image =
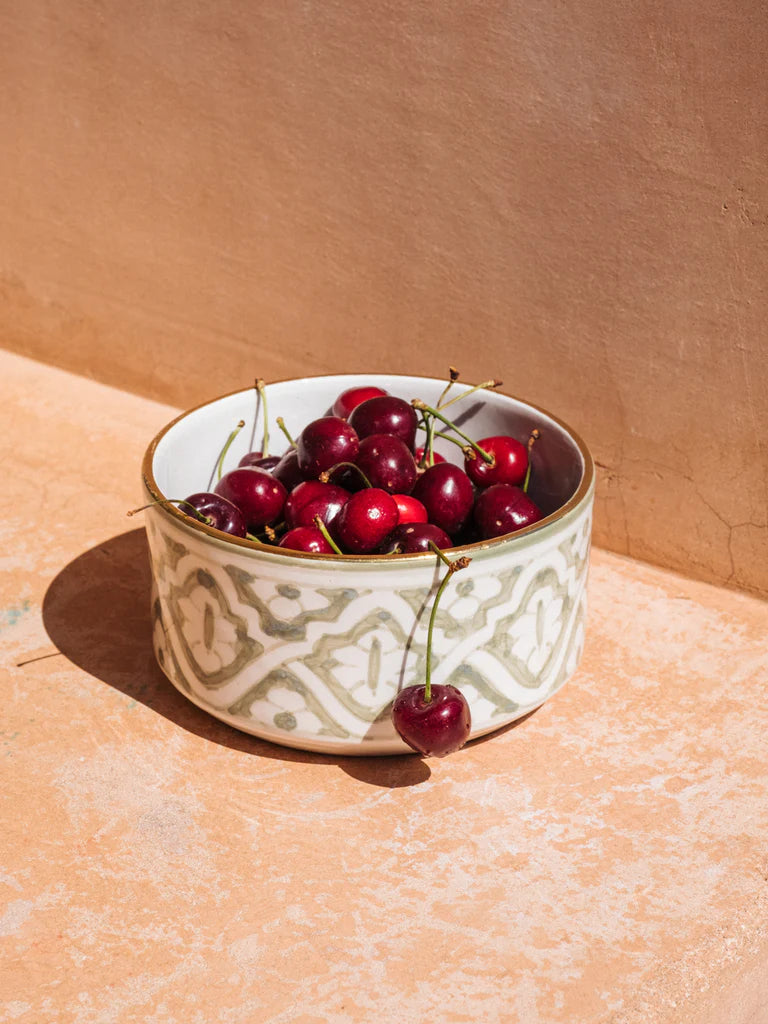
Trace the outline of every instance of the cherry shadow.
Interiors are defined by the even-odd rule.
[[[80,668],[189,732],[225,747],[256,756],[289,762],[333,765],[361,782],[383,788],[400,788],[423,782],[432,774],[427,764],[416,756],[376,757],[343,757],[305,752],[276,745],[234,729],[196,707],[174,688],[156,664],[153,648],[150,606],[152,584],[146,533],[142,528],[122,533],[84,552],[62,569],[47,588],[43,603],[43,619],[46,631],[59,652]]]

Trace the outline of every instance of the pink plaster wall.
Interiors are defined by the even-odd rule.
[[[586,437],[601,464],[595,539],[604,546],[714,581],[768,594],[768,505],[766,296],[768,275],[768,76],[768,14],[760,0],[560,4],[528,2],[284,0],[280,3],[87,0],[0,2],[0,345],[183,407],[253,379],[364,368],[435,374],[454,362],[468,380],[500,375],[506,388],[557,411]]]

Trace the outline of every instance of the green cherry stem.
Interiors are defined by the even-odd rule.
[[[298,446],[288,430],[282,417],[277,417],[276,422],[278,426],[285,436],[288,441],[291,448],[295,449]]]
[[[421,455],[417,463],[417,469],[423,470],[434,464],[433,449],[433,441],[434,421],[427,416],[421,413],[417,425],[417,429],[425,432],[426,436]]]
[[[339,555],[343,555],[343,553],[331,536],[325,524],[320,516],[316,515],[314,519],[315,524],[335,553]]]
[[[346,461],[342,461],[329,468],[321,473],[318,478],[323,483],[328,483],[332,474],[337,470],[343,468],[349,468],[357,471],[363,481],[366,488],[372,488],[372,484],[367,476],[359,466],[352,462]]]
[[[230,434],[224,446],[223,447],[216,465],[217,480],[221,480],[223,469],[223,464],[230,447],[241,430],[245,425],[245,420],[240,420],[235,428]]]
[[[437,409],[426,404],[420,399],[413,399],[411,403],[414,408],[427,413],[435,417],[445,424],[458,435],[487,463],[492,466],[495,465],[495,458],[492,453],[487,452],[480,447],[476,442],[461,430]]]
[[[467,567],[471,560],[465,555],[454,561],[449,560],[436,544],[430,541],[430,547],[447,567],[447,572],[440,583],[434,598],[428,625],[425,673],[425,686],[424,699],[427,704],[431,702],[431,678],[433,634],[437,611],[440,600],[452,576],[458,571]]]
[[[451,560],[450,560],[434,541],[430,540],[428,543],[430,548],[438,557],[446,567],[450,568],[452,564]]]
[[[446,402],[440,407],[444,409],[458,401],[481,389],[487,390],[496,388],[502,386],[502,380],[492,379],[470,387],[462,393],[455,396]]]
[[[466,452],[467,446],[464,445],[462,441],[452,436],[446,432],[435,432],[434,437],[443,439],[456,445]],[[474,449],[468,449],[473,452],[471,457],[475,457]]]
[[[426,431],[427,435],[425,447],[425,452],[426,462],[430,467],[434,465],[434,450],[435,428],[435,419],[430,417],[425,417]]]
[[[527,445],[528,455],[528,464],[522,490],[527,494],[531,476],[532,469],[531,456],[532,450],[535,443],[540,438],[540,431],[535,427],[531,432]]]
[[[441,407],[445,398],[452,386],[458,379],[460,375],[459,370],[452,366],[449,366],[449,379],[437,402],[437,408]]]
[[[184,499],[158,499],[145,505],[127,512],[127,516],[131,517],[141,512],[158,504],[171,504],[185,506],[191,510],[191,514],[200,521],[207,525],[212,525],[212,520],[201,512],[190,503]]]
[[[256,389],[259,395],[263,421],[262,457],[269,457],[269,439],[268,416],[265,383],[262,378],[257,378],[255,382]]]

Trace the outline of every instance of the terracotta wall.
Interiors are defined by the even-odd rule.
[[[283,0],[278,3],[121,0],[0,0],[0,345],[183,406],[263,377],[362,369],[442,373],[452,361],[468,380],[501,375],[506,389],[541,403],[572,423],[589,441],[601,466],[596,528],[598,543],[705,578],[768,594],[766,282],[768,278],[768,76],[768,15],[762,0],[526,2]]]

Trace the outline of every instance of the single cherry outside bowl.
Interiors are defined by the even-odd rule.
[[[154,585],[153,604],[155,651],[159,664],[174,686],[197,706],[238,729],[288,747],[337,755],[378,755],[411,752],[393,729],[389,712],[401,688],[424,681],[427,628],[432,599],[445,570],[433,553],[346,556],[309,554],[228,537],[188,517],[172,505],[156,505],[145,513]],[[507,432],[525,442],[534,426],[542,434],[534,448],[530,493],[543,512],[543,520],[517,533],[453,549],[449,557],[470,556],[471,564],[455,576],[442,597],[433,638],[432,681],[459,686],[471,706],[472,739],[492,732],[532,711],[559,690],[575,671],[582,653],[594,483],[593,459],[576,432],[544,410],[496,391],[480,391],[450,406],[463,431],[477,439]],[[245,453],[262,447],[262,419],[257,390],[250,388],[209,401],[171,421],[150,443],[143,462],[143,483],[147,501],[208,490],[215,482],[214,469],[224,443],[240,418],[246,422],[226,455],[224,471],[234,468]],[[353,386],[377,386],[408,401],[416,397],[434,405],[446,385],[441,379],[365,374],[301,378],[267,385],[271,443],[280,455],[287,445],[275,421],[280,415],[294,438],[313,419],[328,414],[339,394]],[[442,441],[436,450],[459,466],[463,460],[460,448]],[[467,388],[456,383],[452,395]]]

